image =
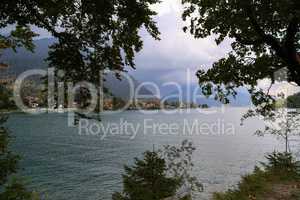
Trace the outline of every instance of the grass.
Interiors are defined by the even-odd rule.
[[[267,164],[263,164],[263,168],[256,167],[253,173],[249,175],[243,177],[240,183],[238,184],[236,189],[230,190],[223,193],[214,193],[213,200],[300,200],[300,182],[298,166],[298,162],[296,162],[290,154],[284,153],[274,153],[267,156],[269,163]]]

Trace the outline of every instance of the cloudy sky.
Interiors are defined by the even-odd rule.
[[[129,72],[132,74],[138,79],[145,81],[153,81],[160,84],[170,81],[174,81],[183,84],[190,83],[188,84],[197,85],[197,79],[195,75],[198,69],[208,69],[216,61],[224,57],[231,51],[230,40],[225,40],[221,45],[217,46],[213,37],[202,39],[194,39],[192,35],[183,32],[182,28],[186,25],[181,18],[183,6],[181,5],[180,0],[163,0],[163,2],[154,6],[153,9],[159,13],[156,19],[161,35],[161,41],[155,41],[147,34],[143,30],[142,34],[144,39],[144,49],[136,57],[137,70]],[[274,95],[278,92],[288,91],[288,95],[300,92],[300,88],[287,83],[277,84],[272,87],[271,91]],[[258,82],[258,87],[267,90],[270,85],[270,80],[265,79]]]
[[[158,15],[155,19],[161,33],[161,41],[154,41],[145,31],[142,31],[144,42],[144,48],[136,57],[137,70],[130,72],[139,79],[161,83],[167,81],[175,81],[185,83],[187,78],[186,70],[189,70],[192,75],[190,80],[194,83],[198,82],[195,76],[197,69],[210,67],[213,62],[226,55],[230,50],[230,42],[225,42],[219,46],[215,45],[214,38],[198,39],[194,39],[190,34],[182,32],[182,29],[185,23],[181,20],[182,9],[182,5],[180,4],[180,0],[165,0],[161,3],[153,7],[158,13]]]

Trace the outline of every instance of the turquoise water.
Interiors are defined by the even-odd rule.
[[[31,188],[41,193],[46,199],[55,200],[80,200],[84,199],[93,200],[110,200],[112,192],[121,190],[122,182],[121,176],[124,164],[131,164],[134,157],[138,157],[146,150],[152,150],[154,144],[156,149],[165,144],[177,145],[184,139],[192,140],[197,150],[194,155],[196,176],[204,183],[206,192],[194,195],[199,199],[208,199],[212,191],[221,191],[231,187],[239,181],[241,176],[253,170],[254,166],[264,159],[264,153],[272,151],[281,147],[276,139],[271,137],[260,138],[253,135],[256,129],[263,127],[263,123],[257,119],[248,120],[244,126],[240,126],[240,118],[247,109],[232,108],[226,109],[225,113],[203,114],[197,112],[178,114],[165,114],[161,112],[153,115],[147,115],[134,111],[116,114],[104,115],[102,124],[119,123],[121,119],[133,124],[142,126],[133,140],[132,135],[120,135],[116,130],[112,130],[110,134],[101,141],[102,135],[79,135],[78,127],[68,127],[67,114],[43,114],[39,115],[17,114],[11,114],[7,125],[15,137],[13,147],[22,157],[21,165],[22,169],[20,174],[25,177]],[[193,122],[196,120],[209,125],[219,120],[225,127],[229,124],[234,126],[234,135],[217,135],[218,128],[214,127],[211,132],[203,134],[198,133],[203,130],[194,130],[191,135],[183,134],[184,123]],[[146,134],[142,129],[146,119],[152,123],[162,123],[177,124],[180,128],[177,134],[151,134],[150,128]]]

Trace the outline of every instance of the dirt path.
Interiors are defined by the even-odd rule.
[[[272,187],[272,191],[270,193],[266,194],[266,198],[263,199],[268,200],[300,200],[300,185],[296,183],[291,183],[287,184],[277,184]]]

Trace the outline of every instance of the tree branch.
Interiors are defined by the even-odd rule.
[[[254,40],[250,39],[242,38],[241,35],[234,33],[233,35],[237,41],[245,45],[254,45],[256,46],[262,44],[264,41],[261,39],[252,39]]]
[[[297,17],[295,15],[289,24],[287,30],[287,34],[286,34],[284,46],[290,60],[293,64],[294,65],[300,65],[298,58],[295,41],[296,39],[296,34],[298,33],[299,29],[299,21]]]
[[[290,48],[295,48],[294,44],[297,32],[299,31],[299,21],[297,17],[293,17],[293,18],[290,23],[287,29],[287,34],[285,40],[285,46],[286,46]]]
[[[42,16],[38,13],[38,11],[34,9],[34,5],[30,3],[28,3],[28,5],[26,7],[31,14],[36,18],[39,23],[41,23],[41,25],[55,37],[59,38],[60,36],[60,35],[50,24],[45,21],[44,20]]]
[[[286,62],[287,65],[290,72],[289,81],[293,81],[300,85],[300,81],[299,77],[300,73],[300,64],[296,50],[295,43],[296,35],[299,30],[299,21],[296,16],[293,18],[288,26],[287,30],[287,34],[285,39],[285,43],[281,44],[280,41],[271,35],[266,33],[261,27],[255,16],[251,7],[251,5],[247,4],[249,5],[245,5],[245,12],[247,16],[250,20],[250,23],[254,30],[263,41],[263,43],[265,43],[271,47],[276,53],[276,55]]]
[[[257,21],[250,6],[251,5],[247,6],[245,10],[248,17],[249,17],[250,21],[251,24],[253,28],[259,36],[266,44],[270,46],[276,51],[277,55],[278,55],[285,60],[286,60],[282,46],[281,46],[279,41],[276,38],[271,35],[265,33],[265,32],[261,27]]]

